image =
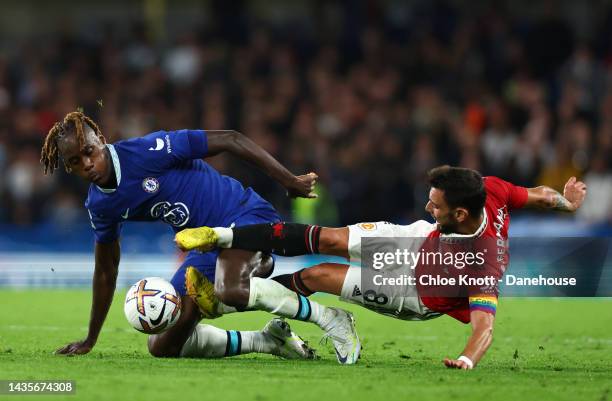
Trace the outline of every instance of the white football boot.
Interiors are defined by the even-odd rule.
[[[301,339],[298,335],[291,331],[289,324],[281,318],[274,318],[263,328],[262,332],[274,339],[274,341],[277,345],[276,349],[272,351],[273,354],[286,359],[318,359],[315,350],[309,347],[307,343]]]
[[[355,321],[351,313],[338,308],[328,307],[329,313],[334,314],[320,327],[327,332],[321,341],[326,341],[329,337],[332,341],[339,364],[355,364],[359,358],[361,348],[361,344],[355,329]]]

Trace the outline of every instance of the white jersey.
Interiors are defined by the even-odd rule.
[[[362,238],[367,237],[384,238],[389,237],[389,245],[397,247],[397,243],[396,238],[400,237],[419,238],[423,238],[423,240],[438,227],[435,223],[430,223],[424,220],[420,220],[408,225],[397,225],[387,222],[374,222],[360,223],[348,226],[349,232],[348,250],[350,261],[354,262],[361,261],[361,248]],[[415,242],[415,249],[417,249],[423,244]]]
[[[409,286],[405,285],[394,288],[387,286],[377,285],[370,280],[362,280],[362,268],[351,266],[347,272],[341,294],[341,299],[348,302],[360,304],[379,313],[405,320],[425,320],[440,316],[441,314],[430,310],[422,303],[417,293],[416,286]],[[398,238],[403,238],[402,248],[406,247],[407,243],[405,238],[414,238],[414,241],[408,241],[409,250],[416,253],[430,233],[436,229],[436,225],[423,220],[407,225],[396,225],[386,222],[377,222],[361,223],[349,226],[349,236],[348,251],[351,262],[361,261],[362,239],[367,237],[388,238],[389,243],[383,244],[382,248],[397,249],[400,245]],[[403,275],[414,277],[415,269],[401,267]]]

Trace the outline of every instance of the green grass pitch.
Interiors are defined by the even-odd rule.
[[[446,369],[440,361],[446,356],[458,356],[464,345],[470,328],[446,316],[427,322],[405,322],[377,315],[364,309],[339,302],[334,297],[324,296],[316,298],[326,304],[340,305],[354,312],[364,347],[360,362],[354,366],[341,366],[337,364],[330,344],[319,344],[320,330],[308,323],[292,322],[293,329],[316,347],[321,357],[319,361],[285,361],[269,356],[255,354],[216,360],[176,359],[155,359],[147,354],[146,336],[131,329],[123,317],[122,306],[123,290],[118,293],[97,346],[90,355],[75,357],[54,356],[52,351],[65,343],[85,336],[91,296],[88,290],[18,290],[0,290],[0,379],[76,379],[77,395],[53,396],[0,396],[0,399],[37,399],[50,397],[54,400],[172,400],[195,399],[220,401],[243,400],[443,400],[581,400],[604,401],[612,399],[612,299],[502,299],[499,306],[493,345],[478,369],[469,372]],[[213,322],[217,326],[229,329],[260,329],[271,316],[264,313],[250,312],[226,316]]]

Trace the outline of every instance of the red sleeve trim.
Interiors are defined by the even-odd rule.
[[[520,186],[514,186],[513,190],[513,194],[511,197],[511,204],[509,205],[513,208],[520,208],[524,207],[527,202],[528,198],[528,193],[527,188]]]

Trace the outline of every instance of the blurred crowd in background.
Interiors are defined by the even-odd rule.
[[[297,175],[314,170],[320,177],[318,201],[289,201],[280,186],[243,162],[225,155],[210,158],[210,163],[260,192],[288,218],[331,225],[368,220],[410,221],[423,216],[428,188],[424,177],[430,168],[442,164],[465,166],[527,186],[548,185],[562,192],[565,180],[574,174],[587,182],[589,195],[578,217],[588,222],[612,222],[612,6],[602,2],[548,2],[518,6],[511,2],[463,5],[452,1],[386,2],[310,2],[306,14],[269,18],[251,17],[244,2],[206,2],[207,21],[164,32],[144,19],[118,23],[111,20],[95,20],[84,25],[67,18],[62,28],[41,37],[25,37],[0,49],[0,222],[28,226],[49,220],[61,224],[87,220],[83,204],[88,186],[60,170],[53,176],[43,176],[39,162],[40,148],[50,125],[78,107],[97,121],[109,143],[155,131],[191,128],[238,130],[256,141]]]

